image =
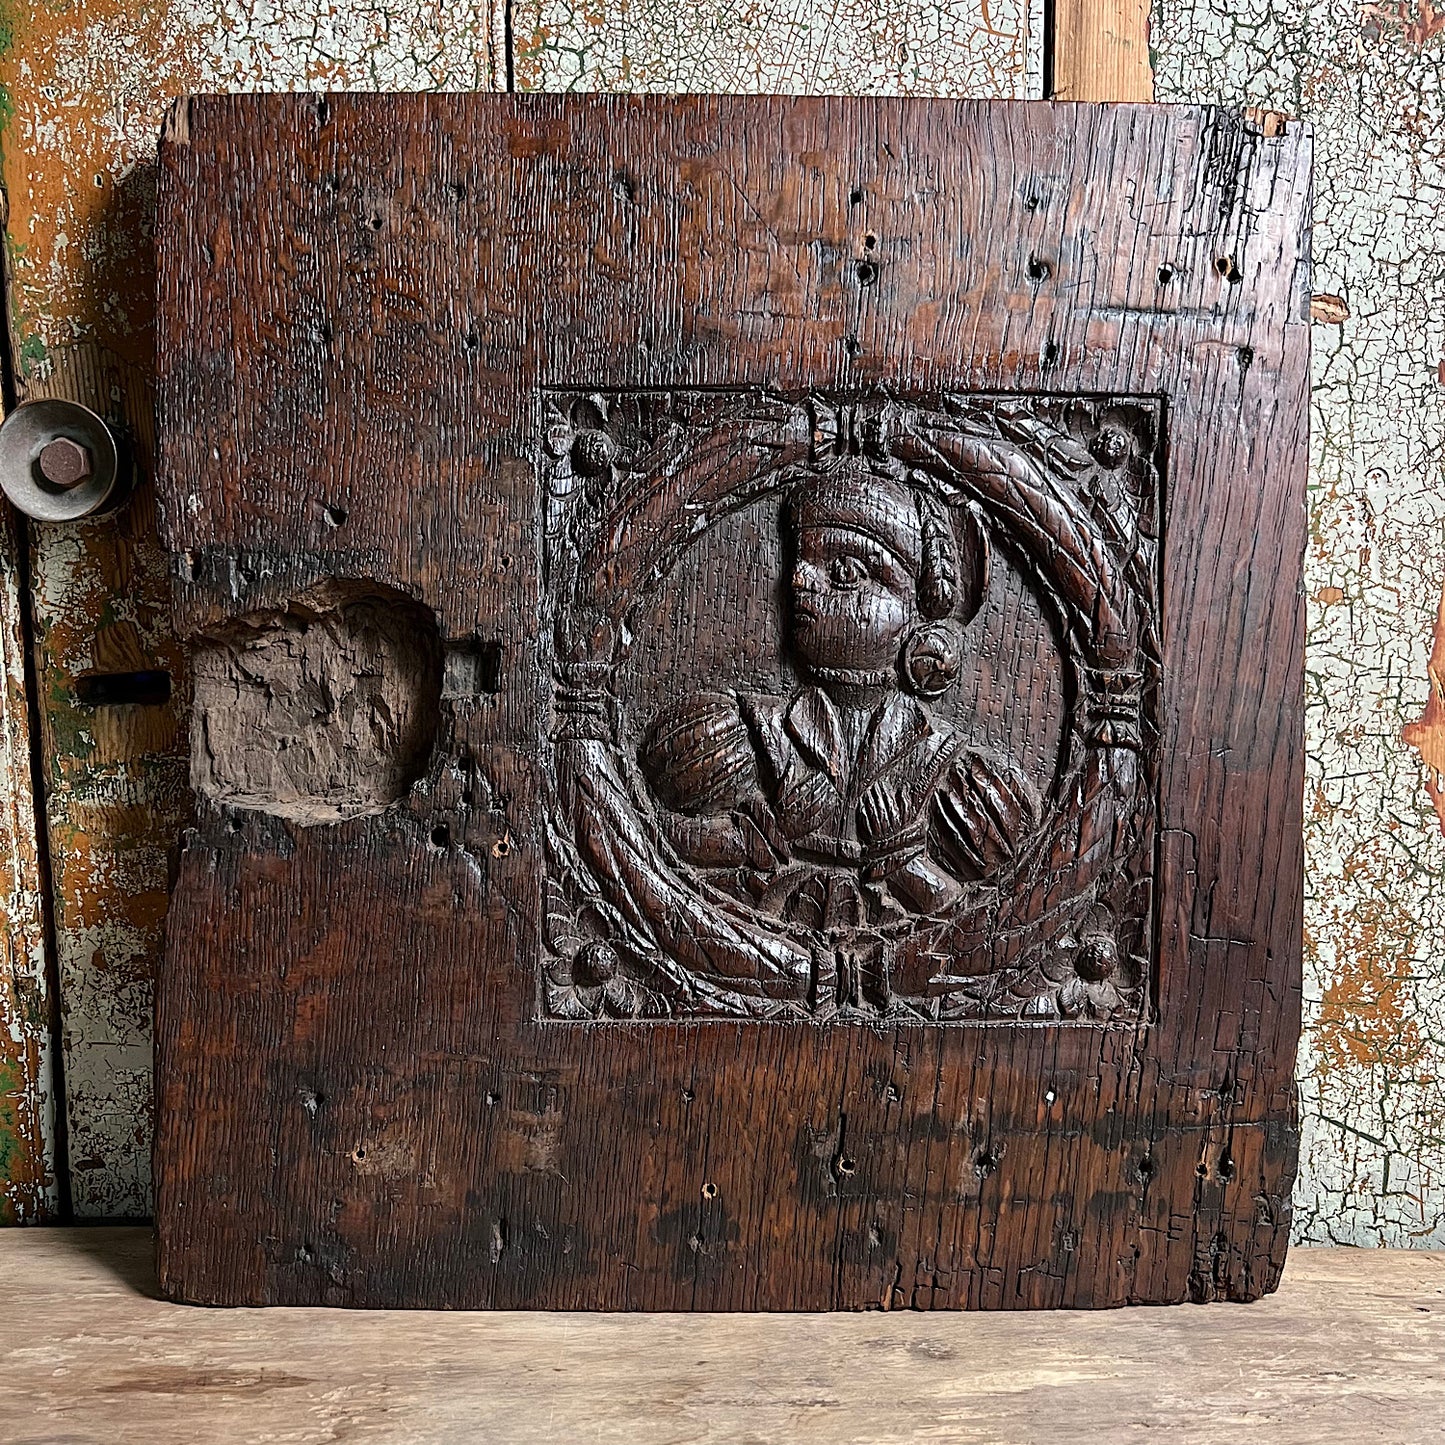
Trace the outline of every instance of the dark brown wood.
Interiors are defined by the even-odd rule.
[[[273,96],[194,100],[179,106],[161,150],[158,353],[163,527],[176,567],[176,622],[195,648],[194,818],[181,847],[158,1010],[160,1277],[174,1298],[224,1303],[701,1309],[1036,1307],[1259,1296],[1280,1276],[1297,1146],[1292,1067],[1299,1021],[1303,497],[1308,314],[1308,134],[1217,109],[821,99]]]

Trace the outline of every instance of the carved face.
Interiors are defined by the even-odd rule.
[[[792,577],[792,642],[800,658],[809,667],[881,673],[895,666],[904,634],[918,619],[915,582],[900,560],[878,541],[850,527],[801,526],[796,537],[796,560]]]

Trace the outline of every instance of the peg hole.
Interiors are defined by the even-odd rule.
[[[863,260],[856,263],[855,272],[860,286],[866,288],[876,283],[879,273],[879,269],[875,262]]]
[[[172,678],[168,671],[157,669],[146,669],[129,672],[115,673],[90,673],[76,678],[77,701],[85,707],[130,706],[159,706],[169,701],[172,689]]]
[[[719,1192],[718,1187],[715,1183],[709,1182],[705,1182],[701,1188],[701,1195],[704,1200],[710,1201],[716,1198]]]
[[[449,825],[445,823],[438,823],[431,831],[430,835],[433,846],[439,849],[447,849],[451,843],[451,831]]]

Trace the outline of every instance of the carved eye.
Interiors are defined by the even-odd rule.
[[[829,572],[830,580],[834,587],[845,588],[856,587],[866,580],[869,574],[865,563],[854,555],[846,554],[834,559],[830,565]]]

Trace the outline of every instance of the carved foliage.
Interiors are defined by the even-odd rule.
[[[540,989],[544,1015],[573,1019],[711,1016],[909,1021],[1137,1019],[1146,1005],[1150,964],[1158,722],[1156,406],[1149,402],[948,395],[914,401],[736,393],[557,394],[545,398],[546,580],[554,685],[549,781],[547,911]],[[632,665],[644,603],[681,578],[745,634],[781,598],[773,682],[695,676],[687,669],[643,689]],[[1031,774],[1010,743],[1009,718],[1045,694],[1035,675],[1007,679],[991,736],[949,694],[969,668],[999,670],[1001,655],[984,605],[1007,571],[1022,579],[1062,680],[1057,756]],[[709,530],[742,512],[765,523],[717,576],[698,562]]]

